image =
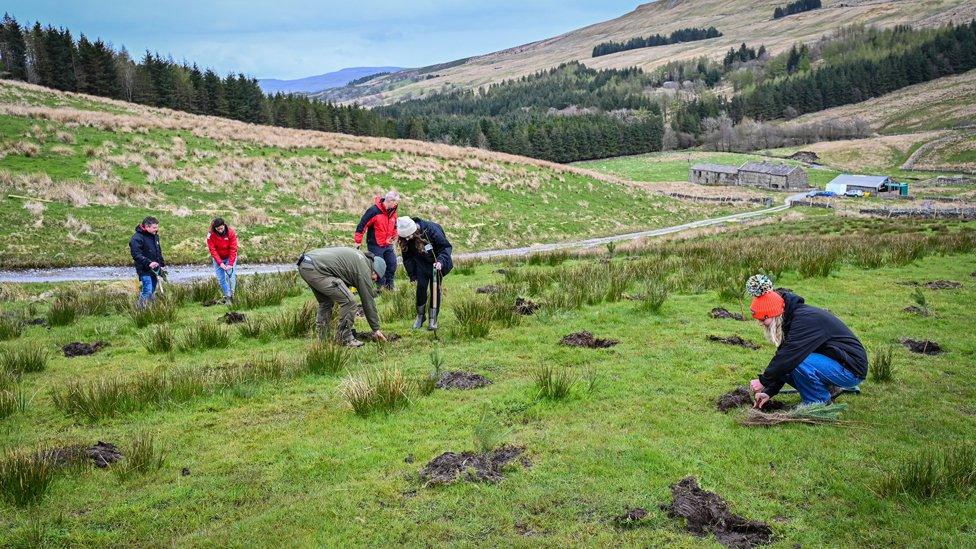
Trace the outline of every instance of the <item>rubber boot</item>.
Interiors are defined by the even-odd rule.
[[[431,308],[430,320],[428,326],[428,330],[432,331],[437,330],[438,326],[437,318],[438,316],[438,308]]]
[[[412,329],[421,329],[426,319],[425,305],[417,306],[417,317],[415,322]]]

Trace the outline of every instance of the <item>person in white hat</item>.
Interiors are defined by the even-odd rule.
[[[404,216],[397,219],[397,231],[403,264],[411,282],[416,282],[416,295],[417,317],[413,329],[421,329],[426,319],[426,306],[430,297],[430,314],[428,330],[436,330],[438,326],[437,319],[441,301],[440,280],[453,269],[452,246],[440,225],[435,222]]]

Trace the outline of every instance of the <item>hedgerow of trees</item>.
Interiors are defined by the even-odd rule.
[[[210,69],[202,70],[195,64],[178,63],[147,51],[139,61],[132,59],[124,47],[116,50],[101,40],[90,41],[83,33],[76,42],[68,29],[41,26],[39,22],[30,27],[22,26],[7,13],[0,24],[0,67],[3,77],[32,83],[60,90],[83,93],[199,114],[218,116],[247,122],[360,135],[392,136],[393,124],[358,106],[343,106],[314,101],[299,95],[264,95],[255,79],[241,74],[220,76]]]
[[[784,6],[778,7],[774,9],[773,19],[777,19],[791,15],[816,9],[822,8],[821,0],[797,0]]]
[[[645,38],[641,37],[633,38],[625,42],[616,42],[612,41],[601,43],[594,47],[591,57],[596,57],[634,49],[658,46],[716,38],[723,35],[714,27],[706,28],[687,28],[674,31],[668,36],[657,34]]]

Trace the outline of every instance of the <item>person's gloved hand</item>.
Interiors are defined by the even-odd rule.
[[[759,379],[753,379],[750,383],[750,389],[755,393],[759,393],[763,392],[764,388],[762,384]]]
[[[761,392],[755,394],[754,408],[761,409],[771,398],[768,394]]]

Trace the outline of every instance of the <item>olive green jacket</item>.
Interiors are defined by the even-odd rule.
[[[360,251],[352,248],[342,247],[320,248],[307,251],[304,255],[311,259],[315,269],[325,275],[340,279],[348,286],[357,288],[366,318],[371,327],[375,330],[379,328],[380,322],[375,300],[376,294],[375,286],[371,277],[372,269],[370,260]]]

